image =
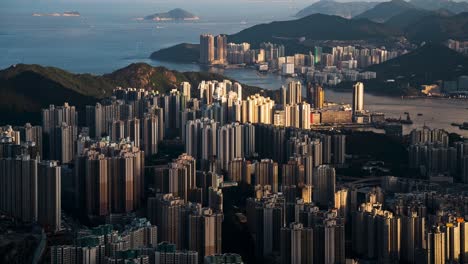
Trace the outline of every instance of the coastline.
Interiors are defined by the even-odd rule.
[[[81,17],[81,15],[79,12],[73,11],[67,11],[62,13],[55,12],[57,13],[34,13],[30,16],[37,17]]]
[[[153,53],[150,57],[151,61],[156,61],[163,62],[162,65],[166,62],[166,63],[186,65],[195,65],[201,68],[206,68],[202,70],[216,69],[221,70],[234,70],[232,71],[241,70],[247,70],[261,74],[265,74],[257,70],[256,70],[254,65],[238,65],[240,64],[222,66],[218,65],[203,65],[198,62],[194,60],[188,60],[176,61],[168,59],[163,59],[157,56],[152,56],[156,53]],[[395,98],[408,95],[402,94],[397,94],[390,92],[385,92],[379,91],[375,89],[367,89],[366,92],[377,96],[385,96]],[[333,86],[324,85],[325,88],[339,92],[347,93],[351,92],[352,84],[349,84],[349,87],[344,89],[339,87]],[[280,75],[275,71],[268,71],[267,73],[273,75],[277,77],[286,78],[286,79],[291,77]],[[298,75],[297,77],[293,77],[293,79],[300,80],[306,84],[305,77]],[[349,82],[343,82],[340,84],[347,84]],[[185,44],[178,44],[183,46]]]
[[[387,92],[374,88],[370,88],[366,86],[366,93],[372,95],[376,96],[380,96],[392,98],[400,98],[403,100],[436,100],[459,101],[468,101],[468,98],[459,98],[451,97],[433,96],[415,95],[413,94],[419,90],[414,89],[410,91],[413,93],[403,93]],[[151,61],[155,61],[162,62],[161,65],[166,67],[165,63],[173,64],[178,65],[194,65],[200,67],[200,71],[210,71],[210,69],[223,70],[248,70],[254,72],[258,74],[265,74],[255,69],[255,66],[251,65],[237,65],[239,64],[222,66],[216,65],[203,65],[198,62],[194,60],[188,61],[175,61],[167,59],[163,59],[152,57],[150,57]],[[339,93],[351,93],[352,83],[348,82],[343,82],[338,85],[347,85],[345,89],[337,86],[324,85],[324,88]],[[288,77],[277,73],[273,71],[268,71],[267,74],[271,74],[277,77],[288,79]],[[294,79],[303,81],[305,79],[299,76],[292,79]],[[266,89],[269,90],[276,90],[274,89]],[[305,80],[303,84],[306,84]],[[184,43],[179,45],[186,44]]]

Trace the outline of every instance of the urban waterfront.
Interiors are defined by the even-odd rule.
[[[132,63],[142,62],[179,71],[209,71],[219,73],[245,84],[268,89],[277,89],[293,80],[272,73],[260,74],[255,70],[246,68],[226,69],[213,68],[208,69],[195,64],[181,64],[147,59],[151,52],[183,42],[197,43],[201,33],[211,32],[216,33],[235,33],[251,25],[269,21],[271,17],[246,14],[248,25],[240,23],[244,16],[234,15],[226,17],[209,17],[199,22],[163,24],[157,27],[154,23],[135,21],[131,19],[144,11],[133,11],[133,15],[113,14],[102,15],[94,13],[79,18],[31,17],[30,13],[21,12],[13,15],[10,13],[4,14],[5,26],[0,29],[0,49],[2,56],[0,67],[5,68],[13,64],[20,63],[40,64],[62,68],[71,72],[99,74],[108,73]],[[392,118],[405,118],[404,112],[409,112],[415,124],[403,126],[405,135],[415,127],[427,126],[444,128],[448,131],[468,137],[468,132],[452,126],[450,124],[468,122],[468,102],[463,100],[427,99],[405,99],[365,94],[366,108],[371,111],[381,112]],[[349,93],[336,92],[326,88],[326,100],[338,103],[351,104],[351,88]],[[279,15],[276,19],[284,19],[288,16]],[[424,115],[417,116],[418,112]]]
[[[404,134],[408,134],[413,128],[420,128],[424,126],[443,128],[448,131],[468,138],[468,130],[462,130],[451,125],[453,123],[459,123],[468,122],[468,101],[461,99],[421,98],[415,98],[413,99],[375,95],[365,93],[364,97],[367,110],[374,112],[380,112],[391,118],[406,118],[405,112],[409,113],[414,123],[411,125],[404,125],[403,130]],[[248,85],[260,87],[266,89],[279,89],[282,85],[286,85],[295,78],[288,78],[272,73],[259,73],[255,70],[246,68],[225,69],[215,68],[208,68],[202,67],[196,64],[183,64],[146,60],[145,62],[149,63],[155,66],[161,66],[180,71],[198,71],[203,70],[218,73]],[[352,100],[352,87],[350,87],[349,92],[341,92],[331,89],[325,89],[325,100],[336,103],[351,104]]]

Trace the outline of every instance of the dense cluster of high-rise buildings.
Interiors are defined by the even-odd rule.
[[[284,75],[294,75],[299,74],[305,76],[308,81],[318,83],[322,85],[336,85],[343,81],[356,81],[376,78],[376,72],[360,71],[374,64],[379,64],[403,54],[407,52],[406,50],[388,50],[384,48],[370,48],[355,46],[342,46],[324,47],[316,46],[308,54],[295,54],[287,55],[284,45],[271,43],[262,43],[255,49],[248,43],[227,43],[227,36],[223,35],[214,36],[210,34],[205,34],[200,36],[200,62],[209,65],[256,65],[260,71],[273,71],[278,72]]]
[[[410,135],[409,158],[409,164],[410,168],[417,169],[423,175],[429,179],[436,179],[453,181],[453,179],[461,182],[468,183],[468,144],[465,142],[456,142],[453,144],[449,144],[449,133],[444,130],[438,129],[431,129],[426,126],[421,129],[412,131]]]
[[[232,218],[232,210],[237,210],[236,218],[251,238],[255,261],[267,263],[357,263],[361,260],[373,263],[463,263],[468,261],[468,232],[465,217],[468,212],[468,198],[462,193],[454,196],[435,183],[452,177],[451,181],[468,182],[467,146],[466,142],[451,142],[446,131],[425,129],[413,131],[409,137],[409,168],[422,175],[424,179],[403,179],[392,177],[358,179],[339,174],[349,167],[348,136],[337,130],[315,130],[323,125],[368,122],[374,117],[365,110],[363,83],[354,84],[351,108],[330,109],[321,84],[309,83],[306,88],[297,80],[279,89],[275,100],[263,94],[248,94],[238,82],[209,80],[199,82],[198,87],[186,82],[164,94],[136,88],[116,88],[111,97],[84,108],[84,116],[72,105],[50,106],[42,111],[42,126],[4,127],[0,128],[0,211],[24,222],[38,223],[52,236],[58,232],[73,233],[73,243],[50,244],[49,259],[56,264],[159,263],[243,263],[239,255],[230,253],[223,247],[226,213]],[[237,208],[225,199],[226,188],[247,189],[241,208]],[[62,217],[63,209],[84,223],[99,227],[88,229],[69,225]],[[269,45],[265,56],[276,56],[284,52],[279,45]],[[170,160],[164,159],[168,152],[175,154]]]
[[[447,47],[461,53],[466,54],[468,53],[468,42],[463,40],[458,40],[450,39],[445,42],[445,43]]]
[[[226,63],[227,57],[227,35],[222,35],[214,36],[209,34],[205,34],[200,36],[200,63],[205,64],[222,64]]]
[[[37,134],[32,137],[31,133],[32,130],[40,132],[41,129],[33,129],[30,124],[28,124],[20,131],[15,131],[9,126],[0,129],[0,210],[24,222],[38,222],[48,230],[54,232],[60,230],[61,226],[61,169],[60,164],[56,161],[51,161],[41,160],[40,151],[34,141],[20,141],[21,134],[27,133],[26,138],[32,139],[36,136],[42,139],[42,135]],[[42,142],[40,139],[36,142]]]
[[[135,212],[144,211],[152,225],[159,228],[160,241],[170,243],[178,250],[190,250],[198,254],[200,263],[207,256],[222,254],[223,187],[235,182],[244,183],[262,188],[270,188],[275,196],[284,191],[289,193],[289,203],[300,197],[307,203],[317,200],[321,204],[328,204],[334,195],[335,172],[328,164],[345,163],[344,136],[309,133],[311,107],[303,100],[301,83],[293,82],[283,89],[281,100],[283,105],[275,105],[275,101],[257,94],[242,98],[242,85],[228,81],[202,81],[195,91],[188,82],[164,95],[140,89],[115,89],[112,96],[92,106],[86,106],[84,118],[80,119],[76,108],[66,103],[62,106],[52,106],[42,111],[42,126],[2,127],[0,171],[2,185],[1,207],[3,211],[25,222],[37,222],[52,233],[62,230],[62,207],[81,212],[79,218],[92,222],[111,221]],[[72,245],[55,246],[51,251],[53,263],[117,263],[129,258],[141,263],[153,258],[154,254],[137,251],[143,246],[156,249],[156,242],[141,242],[150,238],[142,233],[143,239],[129,235],[128,245],[116,247],[115,243],[125,244],[125,239],[87,237]],[[181,138],[187,152],[165,166],[150,167],[145,171],[145,161],[157,154],[163,139]],[[320,94],[309,100],[323,106],[323,89],[316,87]],[[313,196],[312,190],[314,180],[321,186]],[[275,145],[263,144],[265,139],[275,140]],[[259,155],[268,159],[256,160]],[[108,244],[116,252],[109,252]],[[279,118],[277,111],[284,112]]]

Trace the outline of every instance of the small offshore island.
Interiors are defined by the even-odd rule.
[[[32,16],[37,17],[43,17],[47,16],[52,17],[80,17],[81,15],[79,12],[75,11],[66,11],[68,12],[58,13],[33,13]]]
[[[144,20],[161,21],[196,21],[200,19],[199,17],[185,10],[180,8],[176,8],[167,12],[154,14],[144,17]]]

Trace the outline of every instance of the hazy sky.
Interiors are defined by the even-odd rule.
[[[234,12],[238,14],[246,13],[247,14],[260,13],[277,16],[282,13],[289,15],[315,2],[314,0],[215,0],[0,0],[0,13],[5,12],[9,13],[16,12],[60,12],[70,10],[75,10],[83,14],[88,13],[119,13],[133,15],[139,14],[144,15],[154,12],[166,11],[172,8],[181,7],[205,17],[219,14],[228,10],[227,15],[232,15]]]
[[[276,17],[283,17],[291,15],[303,8],[317,1],[315,0],[0,0],[0,13],[10,13],[21,12],[25,13],[38,12],[50,12],[75,11],[85,14],[112,14],[145,15],[149,13],[165,11],[172,8],[181,7],[205,17],[217,15],[223,15],[222,13],[227,11],[226,15],[233,15],[233,14],[250,16],[255,15],[266,15]],[[338,0],[342,2],[351,1],[365,1],[363,0]],[[368,1],[385,1],[383,0],[365,0]]]
[[[257,4],[282,5],[288,4],[289,5],[294,5],[302,8],[319,0],[0,0],[0,7],[19,8],[28,8],[28,6],[32,8],[40,6],[47,6],[51,7],[81,4],[88,4],[97,5],[105,3],[108,4],[131,4],[135,5],[144,4],[172,4],[170,5],[201,6],[211,5],[220,6],[227,6]],[[337,0],[341,2],[352,1],[385,1],[383,0]]]

